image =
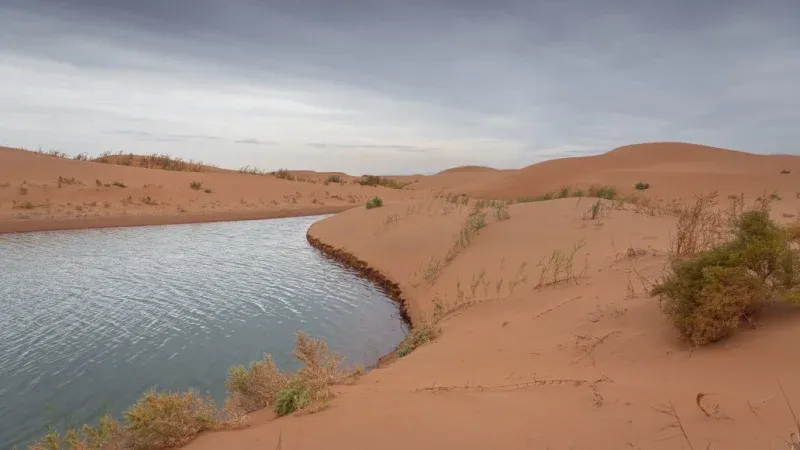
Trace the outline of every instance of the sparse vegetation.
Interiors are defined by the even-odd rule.
[[[589,187],[587,191],[580,189],[573,190],[570,185],[565,185],[558,190],[548,192],[534,196],[526,196],[518,197],[516,203],[524,203],[545,201],[563,198],[588,197],[600,198],[612,200],[618,197],[618,190],[613,186],[602,186],[594,185]]]
[[[636,183],[635,188],[638,190],[645,190],[649,188],[650,186],[650,184],[649,183],[640,181],[641,182]]]
[[[113,181],[111,184],[111,186],[122,188],[126,188],[128,186],[122,182],[118,181]]]
[[[276,178],[283,179],[291,181],[295,181],[295,177],[286,169],[279,169],[279,170],[271,172],[271,175],[275,176]]]
[[[376,196],[370,200],[366,203],[366,207],[367,209],[371,209],[381,207],[383,206],[383,200],[379,197]]]
[[[269,174],[269,172],[263,169],[258,169],[260,168],[254,166],[252,167],[248,165],[243,167],[239,169],[239,172],[244,174],[259,175],[265,175]]]
[[[194,190],[202,190],[203,188],[203,182],[201,181],[192,181],[190,184],[190,188]]]
[[[192,160],[186,161],[180,158],[173,157],[165,154],[135,155],[130,153],[126,154],[120,151],[116,153],[105,152],[98,157],[91,159],[92,162],[121,165],[126,166],[136,166],[146,168],[173,171],[204,172],[206,167],[201,161],[196,161]]]
[[[12,208],[15,209],[24,209],[28,210],[36,208],[36,205],[29,201],[24,201],[20,202],[14,201],[12,203]]]
[[[19,194],[22,195],[27,195],[29,191],[27,187],[23,185],[21,185],[18,190]]]
[[[341,176],[337,175],[331,175],[327,177],[326,178],[324,182],[325,184],[334,183],[342,183],[342,179]]]
[[[77,180],[73,177],[69,178],[59,176],[58,181],[57,179],[58,188],[62,188],[63,185],[80,185],[84,184]]]
[[[799,240],[795,227],[782,227],[771,220],[763,202],[759,208],[735,213],[727,222],[729,229],[725,229],[721,214],[714,209],[716,205],[713,195],[698,198],[694,206],[685,209],[679,217],[677,238],[672,248],[670,271],[664,279],[654,287],[653,294],[661,295],[663,311],[670,316],[678,330],[695,345],[702,345],[717,341],[736,331],[742,320],[750,320],[768,301],[780,299],[796,302],[800,299],[797,287],[800,283],[800,255],[791,245]]]
[[[509,214],[507,206],[505,203],[500,202],[494,205],[494,214],[495,220],[500,221],[506,220],[510,218],[510,214]]]
[[[580,278],[584,277],[588,268],[584,265],[584,269],[580,272],[575,272],[575,258],[577,254],[586,244],[586,240],[581,240],[573,244],[572,250],[567,253],[556,249],[548,256],[543,256],[537,265],[539,269],[539,279],[533,289],[540,289],[547,286],[554,286],[562,282],[576,281]]]
[[[140,198],[140,202],[146,205],[154,206],[158,205],[158,202],[154,199],[149,196],[145,196]]]
[[[378,176],[370,175],[364,175],[361,179],[357,181],[359,185],[368,186],[381,186],[394,189],[401,189],[409,183],[401,183],[391,179]]]
[[[789,174],[791,173],[791,169],[782,169],[780,173],[783,174]]]
[[[121,423],[108,415],[102,417],[96,428],[86,425],[78,429],[72,427],[62,434],[53,429],[29,448],[33,450],[47,450],[152,449],[175,448],[185,444],[201,432],[206,431],[239,428],[246,424],[246,412],[270,406],[281,416],[298,410],[313,412],[321,410],[333,396],[331,385],[347,382],[354,376],[353,372],[345,370],[340,357],[329,352],[325,343],[298,332],[293,356],[304,365],[293,374],[285,374],[279,371],[268,354],[263,361],[253,362],[249,367],[238,366],[231,369],[226,384],[228,395],[224,408],[218,407],[212,399],[191,390],[184,392],[167,392],[147,391],[124,414]]]

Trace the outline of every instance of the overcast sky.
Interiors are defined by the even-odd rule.
[[[0,144],[95,154],[108,150],[141,153],[163,152],[232,167],[251,165],[272,169],[281,167],[389,173],[428,172],[464,163],[518,168],[546,158],[603,152],[620,145],[645,141],[680,140],[763,153],[798,153],[800,138],[800,1],[796,0],[399,0],[0,0]]]

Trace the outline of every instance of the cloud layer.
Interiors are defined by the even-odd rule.
[[[800,89],[796,81],[800,68],[800,5],[791,0],[713,2],[628,0],[504,1],[327,1],[191,0],[112,2],[100,0],[0,0],[0,143],[96,153],[106,150],[165,152],[233,167],[248,165],[371,172],[425,172],[461,164],[484,164],[500,167],[524,166],[543,158],[600,152],[635,141],[682,140],[764,153],[796,153],[795,145],[800,139]]]

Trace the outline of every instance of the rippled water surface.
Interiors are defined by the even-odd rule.
[[[224,396],[224,381],[229,367],[261,358],[268,351],[283,369],[297,368],[290,355],[298,328],[327,341],[330,347],[353,363],[370,364],[401,341],[405,331],[395,305],[376,287],[309,246],[304,236],[309,226],[320,217],[241,222],[0,235],[0,448],[26,444],[46,431],[46,425],[62,426],[90,422],[106,411],[119,415],[147,388],[172,389],[196,388],[221,400]]]

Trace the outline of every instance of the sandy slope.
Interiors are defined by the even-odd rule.
[[[793,348],[800,337],[800,311],[775,308],[761,317],[756,330],[745,330],[723,343],[693,351],[685,346],[660,311],[657,300],[645,294],[644,284],[664,273],[666,248],[675,219],[613,210],[596,222],[583,218],[590,201],[570,199],[510,206],[510,220],[490,222],[432,285],[420,280],[419,271],[433,256],[444,257],[468,210],[437,198],[396,203],[377,210],[353,209],[314,224],[310,235],[351,252],[399,283],[407,298],[412,317],[418,319],[433,311],[435,298],[448,303],[463,297],[477,302],[443,321],[441,337],[386,367],[369,372],[357,385],[344,387],[326,412],[267,421],[263,414],[250,429],[203,435],[188,446],[193,449],[235,448],[239,449],[274,448],[280,431],[283,449],[345,448],[350,449],[486,449],[690,449],[726,449],[784,448],[792,420],[775,379],[780,376],[790,400],[800,409],[800,363]],[[585,179],[623,185],[631,180],[629,169],[659,181],[658,188],[664,197],[703,193],[709,185],[721,189],[721,196],[748,191],[749,199],[774,186],[789,190],[796,175],[780,175],[780,168],[798,163],[794,157],[760,157],[691,147],[677,158],[654,152],[644,158],[628,148],[606,155],[615,164],[604,162]],[[567,252],[578,242],[586,242],[575,257],[575,271],[586,275],[577,282],[535,290],[540,274],[537,262],[555,250]],[[774,204],[777,216],[797,210],[799,203],[793,192]],[[684,440],[672,417],[657,410],[673,405],[691,441]],[[592,159],[554,162],[550,165],[582,164],[589,169]],[[710,417],[695,404],[698,393],[710,394],[701,401]],[[734,186],[725,191],[730,176]]]
[[[193,222],[252,219],[337,212],[363,203],[377,194],[387,201],[412,198],[421,194],[410,191],[362,186],[350,183],[325,185],[321,182],[328,175],[303,172],[304,176],[319,182],[286,181],[267,175],[251,175],[217,169],[209,172],[176,172],[71,160],[14,149],[0,148],[0,232]],[[202,182],[202,189],[196,190],[189,187],[193,181]],[[59,188],[58,178],[75,179],[76,183],[62,182]],[[109,185],[116,181],[123,183],[125,188]]]

